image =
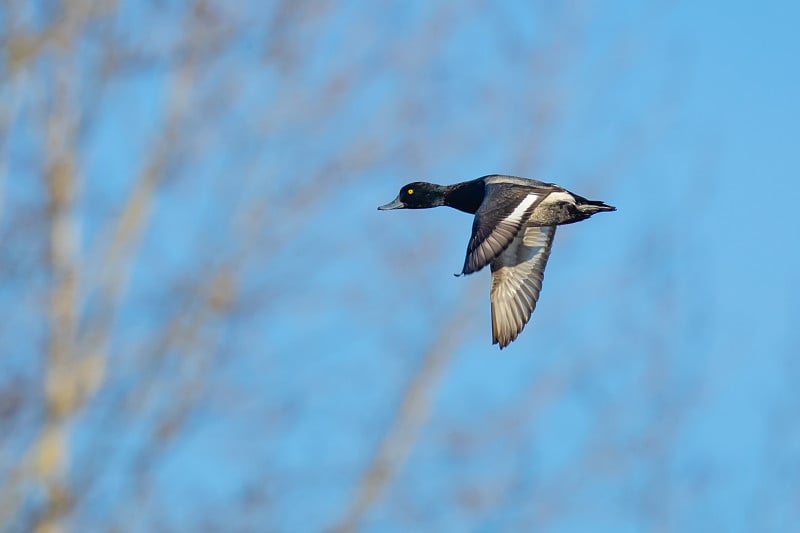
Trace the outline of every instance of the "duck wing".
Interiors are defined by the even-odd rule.
[[[517,235],[506,249],[495,259],[491,262],[492,279],[490,295],[491,300],[493,344],[499,344],[501,349],[517,338],[535,309],[541,288],[545,268],[549,257],[556,226],[526,226]]]
[[[550,189],[533,187],[519,187],[518,183],[487,183],[485,197],[475,215],[470,239],[463,268],[461,274],[470,274],[478,271],[495,259],[510,245],[529,218],[534,209],[551,191]]]

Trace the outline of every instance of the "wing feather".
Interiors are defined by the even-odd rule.
[[[536,207],[551,191],[532,187],[522,189],[510,183],[491,183],[487,185],[485,197],[475,216],[462,274],[470,274],[478,271],[498,257],[513,241]]]
[[[529,320],[536,306],[541,289],[545,268],[549,257],[556,226],[525,226],[516,236],[503,252],[491,262],[492,277],[491,292],[492,325],[493,343],[499,344],[501,349],[505,347],[517,337]]]

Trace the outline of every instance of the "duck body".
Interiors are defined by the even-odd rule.
[[[471,274],[490,264],[492,273],[491,291],[493,342],[503,348],[516,338],[528,321],[537,303],[544,273],[556,227],[584,220],[599,212],[617,210],[612,206],[579,196],[557,185],[530,179],[504,175],[488,175],[469,181],[446,186],[423,182],[410,183],[403,187],[395,200],[377,209],[381,210],[402,209],[417,209],[446,206],[475,215],[471,236],[461,274]]]

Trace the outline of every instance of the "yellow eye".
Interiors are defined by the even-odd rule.
[[[408,189],[407,192],[409,195],[413,195],[414,193],[414,189]]]

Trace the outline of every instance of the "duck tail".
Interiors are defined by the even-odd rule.
[[[598,212],[611,211],[616,211],[616,207],[612,206],[600,201],[589,200],[582,197],[576,196],[578,206],[579,210],[590,215]]]

